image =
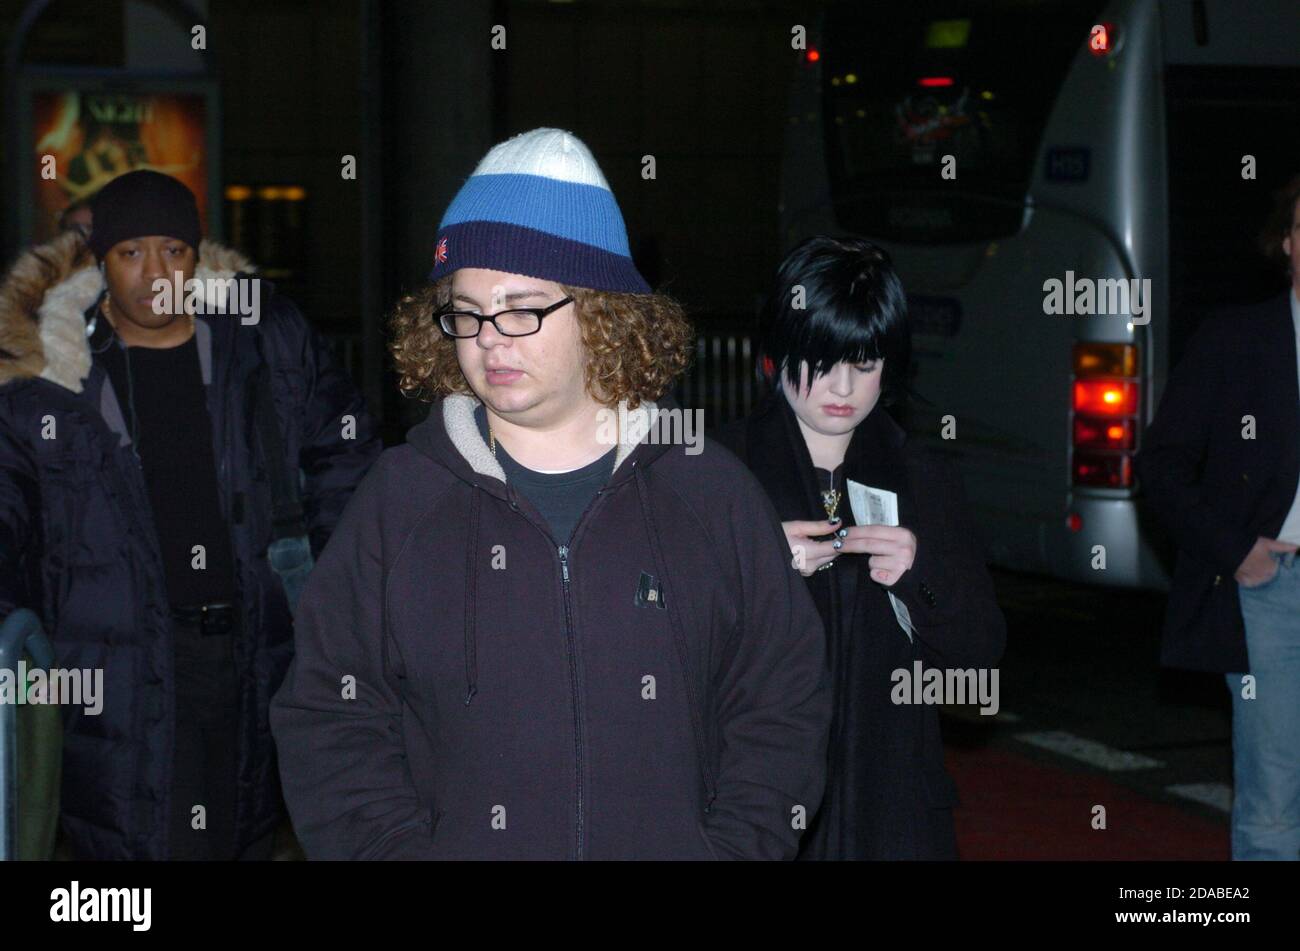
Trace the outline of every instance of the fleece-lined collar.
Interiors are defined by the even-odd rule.
[[[442,405],[442,418],[449,439],[474,472],[506,482],[505,472],[482,436],[473,415],[480,402],[477,398],[464,394],[453,394],[444,399]],[[650,430],[650,423],[656,410],[655,402],[644,401],[637,408],[627,410],[627,428],[619,427],[619,441],[612,472],[617,472],[620,466],[646,437]]]

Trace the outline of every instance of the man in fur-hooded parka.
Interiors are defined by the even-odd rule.
[[[70,703],[62,707],[65,735],[60,808],[64,840],[76,857],[91,859],[163,859],[171,857],[170,810],[192,806],[171,801],[177,751],[176,623],[146,473],[132,436],[143,408],[124,405],[109,367],[128,350],[105,303],[104,253],[73,232],[23,254],[0,287],[0,620],[21,607],[35,611],[54,646],[56,668],[102,671],[101,710]],[[262,280],[257,323],[222,311],[223,302],[205,297],[204,314],[187,317],[203,387],[195,389],[210,425],[217,505],[230,541],[228,571],[234,587],[233,684],[233,817],[226,851],[231,858],[253,842],[266,842],[283,815],[267,706],[292,656],[292,618],[285,594],[265,555],[273,534],[268,462],[253,419],[254,375],[267,372],[286,465],[301,472],[303,514],[314,554],[319,554],[354,488],[382,448],[358,392],[293,304]],[[192,275],[199,280],[253,277],[240,254],[194,235],[198,257]]]

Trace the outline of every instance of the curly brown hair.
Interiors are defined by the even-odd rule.
[[[587,392],[598,402],[609,407],[626,401],[629,408],[637,408],[642,400],[657,400],[688,366],[693,352],[694,330],[678,302],[663,294],[624,294],[560,285],[574,300],[582,341],[588,357],[585,371]],[[427,401],[452,393],[472,393],[456,357],[455,341],[444,336],[432,313],[450,300],[452,275],[402,296],[390,317],[390,347],[402,394]]]

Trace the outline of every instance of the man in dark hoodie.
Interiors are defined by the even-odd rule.
[[[590,151],[568,132],[540,128],[494,147],[460,191],[439,227],[430,286],[402,300],[394,318],[394,354],[405,390],[442,395],[403,447],[386,452],[359,490],[303,593],[296,632],[297,657],[271,707],[285,793],[299,839],[312,858],[791,859],[822,792],[829,707],[821,621],[785,548],[780,522],[756,481],[730,453],[710,442],[695,455],[661,440],[656,414],[681,410],[655,402],[688,360],[691,331],[676,303],[651,293],[630,259],[621,213]]]

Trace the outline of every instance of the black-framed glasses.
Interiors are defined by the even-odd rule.
[[[465,311],[439,310],[434,313],[445,336],[456,338],[476,338],[485,322],[491,322],[498,333],[512,338],[534,334],[540,330],[543,318],[574,300],[572,297],[566,297],[544,308],[517,308],[486,315]]]

